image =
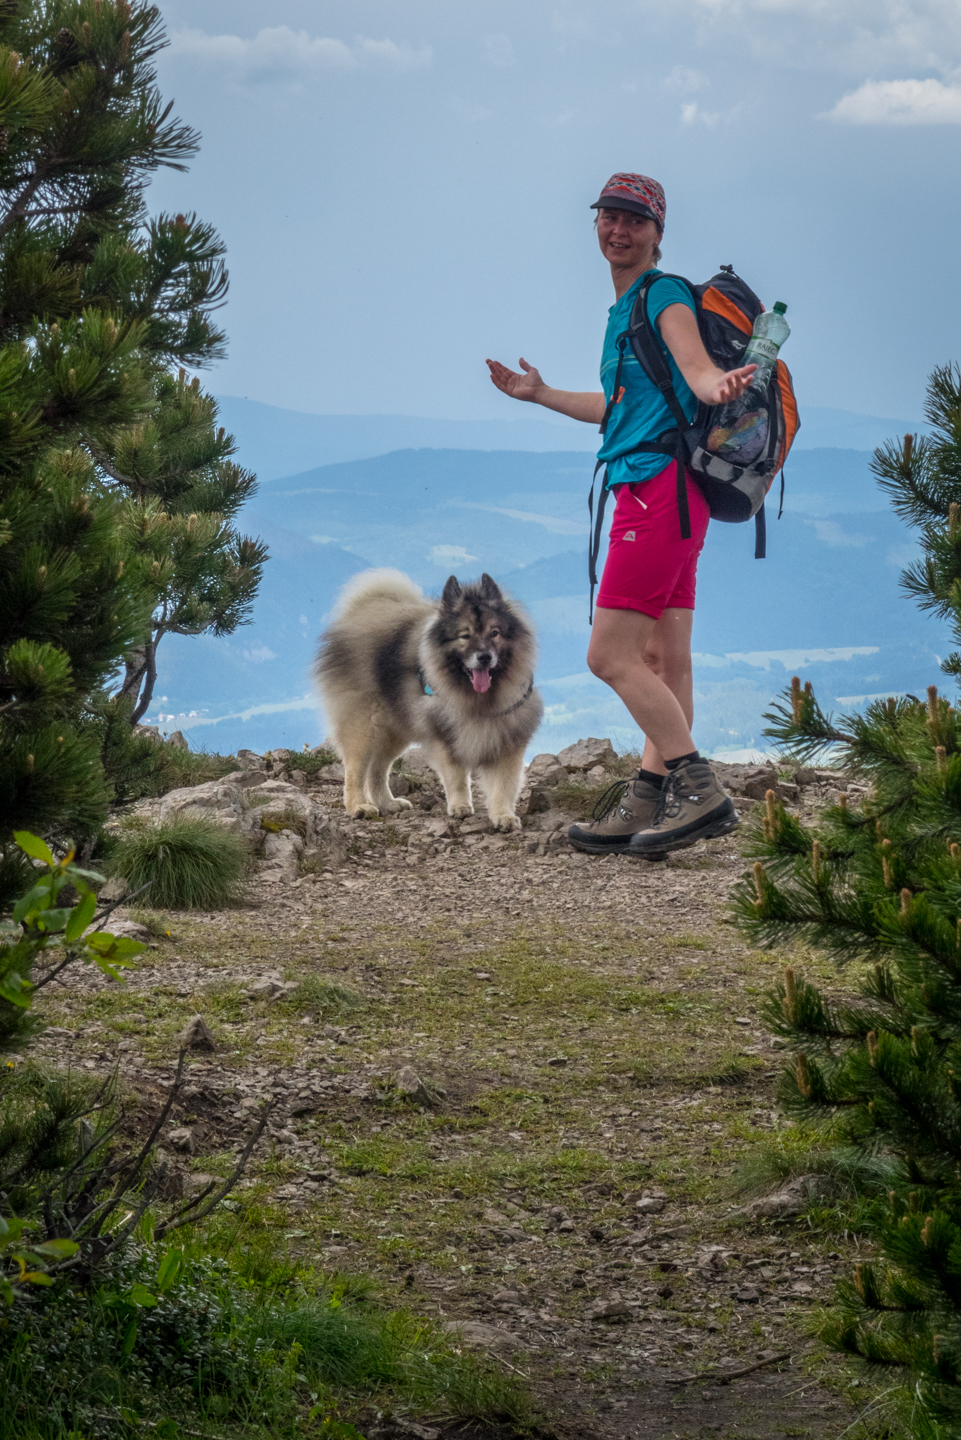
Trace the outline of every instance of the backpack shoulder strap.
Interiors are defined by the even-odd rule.
[[[627,333],[635,356],[649,378],[661,393],[681,431],[687,431],[692,426],[677,397],[669,364],[664,354],[659,334],[650,318],[648,310],[648,297],[651,287],[661,278],[668,278],[680,281],[696,296],[690,282],[680,276],[659,274],[646,282],[640,289],[634,303]]]

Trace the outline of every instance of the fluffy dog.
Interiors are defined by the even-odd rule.
[[[532,627],[518,606],[506,598],[490,575],[463,586],[451,575],[439,601],[429,600],[406,575],[387,568],[358,574],[342,591],[320,646],[315,676],[345,770],[344,805],[347,813],[360,818],[409,808],[409,801],[390,793],[390,766],[411,742],[418,742],[443,783],[450,817],[472,814],[471,773],[482,783],[492,824],[502,832],[521,828],[515,809],[526,748],[541,719],[543,705],[532,683],[536,654]]]

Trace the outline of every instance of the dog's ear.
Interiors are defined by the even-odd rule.
[[[500,588],[491,576],[485,572],[481,577],[480,584],[480,591],[481,597],[485,600],[493,602],[500,602],[503,598]]]
[[[457,576],[451,575],[445,585],[442,594],[442,602],[445,607],[449,609],[454,609],[462,596],[462,589],[456,577]]]

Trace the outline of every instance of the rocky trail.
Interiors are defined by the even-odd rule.
[[[432,777],[410,755],[393,781],[414,807],[378,820],[350,821],[341,810],[338,765],[299,769],[297,755],[240,756],[236,773],[141,807],[149,812],[204,811],[252,835],[263,853],[242,906],[215,914],[115,912],[151,945],[122,986],[85,970],[44,991],[40,1010],[49,1027],[27,1053],[104,1076],[117,1066],[135,1127],[147,1125],[174,1073],[180,1035],[190,1042],[189,1074],[163,1141],[172,1193],[192,1191],[228,1173],[265,1099],[274,1103],[266,1133],[227,1207],[325,1269],[368,1278],[377,1299],[427,1315],[530,1381],[552,1434],[586,1440],[877,1435],[858,1414],[868,1395],[855,1372],[809,1337],[811,1315],[858,1252],[812,1179],[753,1204],[733,1192],[730,1179],[740,1160],[765,1142],[791,1146],[773,1104],[779,1056],[758,1011],[786,957],[752,950],[728,922],[724,903],[744,867],[739,832],[656,863],[576,855],[563,837],[569,822],[624,768],[605,742],[586,742],[561,757],[537,757],[524,794],[525,828],[515,835],[490,834],[485,814],[449,823]],[[846,782],[832,773],[726,770],[745,814],[773,783],[791,805],[816,806]],[[446,1435],[442,1419],[426,1416],[369,1433]],[[824,963],[805,957],[806,973],[838,987]]]

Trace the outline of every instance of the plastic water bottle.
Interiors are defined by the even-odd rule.
[[[752,333],[741,361],[741,366],[754,364],[758,367],[750,383],[750,390],[765,390],[774,369],[780,348],[791,333],[791,328],[785,317],[786,303],[777,301],[771,311],[764,311],[755,320]]]

